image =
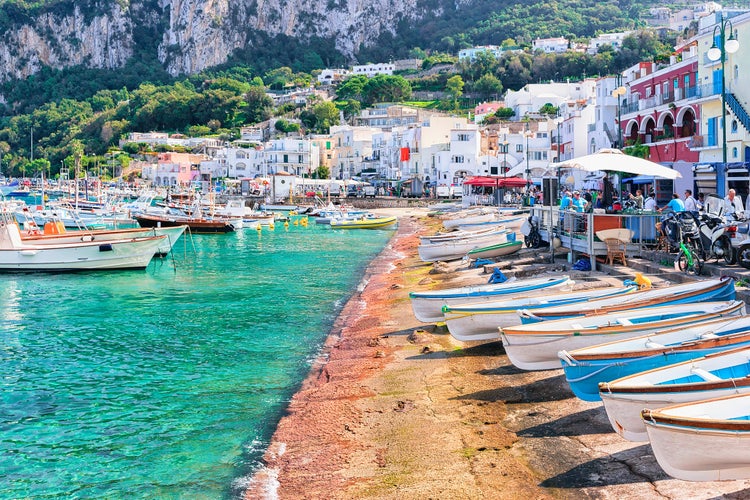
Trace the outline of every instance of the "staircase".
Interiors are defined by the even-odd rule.
[[[750,132],[750,116],[737,99],[732,93],[726,93],[725,96],[726,102],[731,110],[746,130]]]

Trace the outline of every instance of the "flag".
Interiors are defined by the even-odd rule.
[[[410,158],[410,151],[408,147],[402,147],[400,150],[400,161],[408,161]]]

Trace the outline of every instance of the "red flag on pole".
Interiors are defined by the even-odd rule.
[[[408,161],[410,158],[410,151],[408,147],[402,147],[400,150],[400,161]]]

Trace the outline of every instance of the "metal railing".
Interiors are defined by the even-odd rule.
[[[597,256],[607,256],[607,245],[597,237],[596,233],[601,230],[622,228],[629,229],[634,233],[630,242],[626,247],[626,256],[630,257],[640,255],[642,251],[658,245],[659,235],[655,225],[660,221],[661,215],[657,213],[637,211],[616,213],[581,213],[566,210],[561,211],[559,207],[541,206],[533,206],[531,210],[532,215],[536,216],[539,226],[540,233],[543,240],[548,242],[555,238],[560,239],[560,247],[571,250],[573,261],[578,253],[588,255],[594,270]]]

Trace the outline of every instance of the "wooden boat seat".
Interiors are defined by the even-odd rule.
[[[652,349],[666,348],[665,347],[664,345],[653,341],[649,339],[645,342],[645,347]]]
[[[711,339],[718,338],[719,336],[712,332],[708,332],[701,335],[701,339]]]
[[[626,326],[631,326],[632,324],[633,323],[629,320],[624,318],[622,318],[618,319],[618,321],[621,325]]]
[[[715,381],[721,381],[721,378],[701,368],[693,367],[690,372],[708,382]]]

